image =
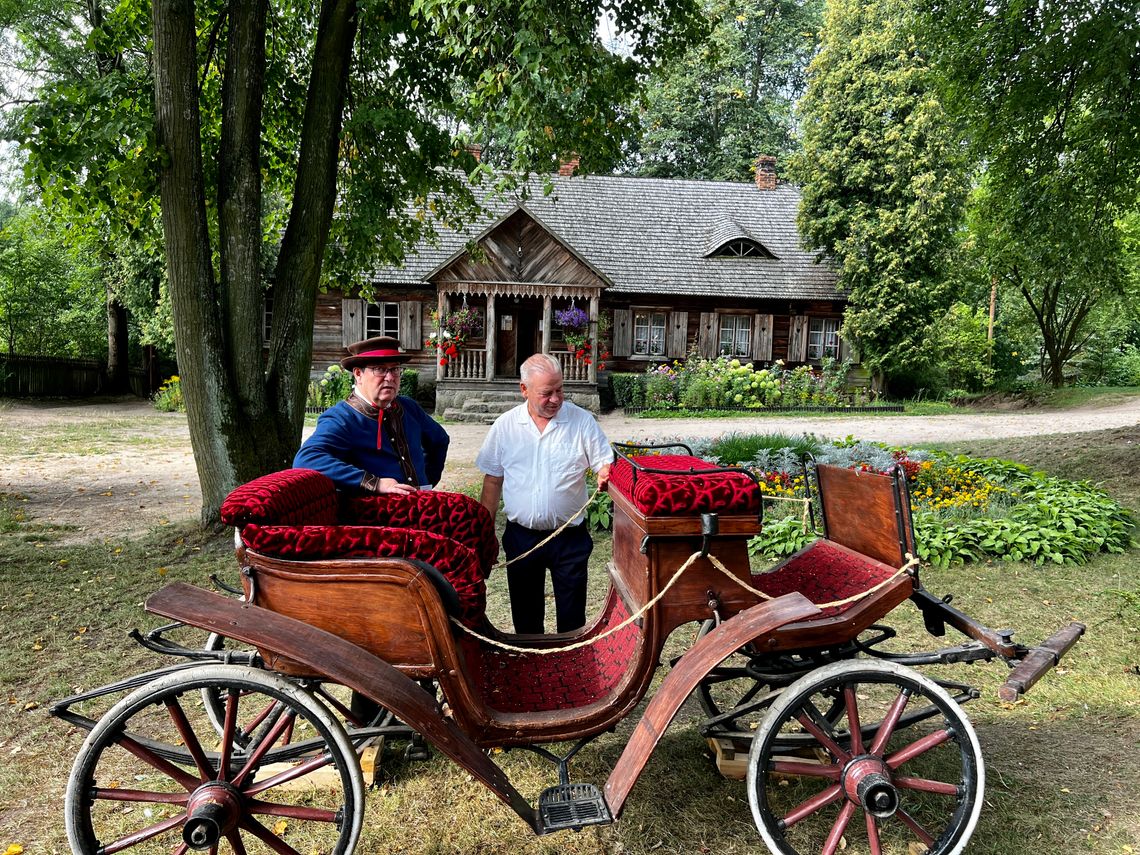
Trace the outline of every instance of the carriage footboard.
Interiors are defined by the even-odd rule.
[[[181,583],[174,583],[153,594],[145,604],[148,611],[234,639],[274,651],[305,665],[330,680],[360,692],[380,704],[417,731],[442,752],[491,789],[536,831],[538,827],[536,811],[508,780],[503,772],[447,715],[417,683],[386,662],[353,643],[304,622]]]

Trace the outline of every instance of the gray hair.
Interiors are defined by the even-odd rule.
[[[522,383],[529,385],[532,376],[536,374],[549,374],[561,377],[562,369],[556,358],[546,353],[535,353],[524,361],[520,369],[520,378]]]

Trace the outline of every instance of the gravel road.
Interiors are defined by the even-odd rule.
[[[156,413],[147,401],[131,400],[110,402],[56,402],[0,401],[0,492],[21,497],[27,517],[48,524],[71,526],[66,538],[78,542],[135,536],[152,528],[196,517],[201,499],[184,415]],[[899,445],[1093,431],[1140,425],[1140,397],[1109,405],[1060,411],[1027,410],[934,416],[845,416],[643,420],[610,413],[599,420],[610,440],[651,441],[742,432],[811,433],[823,438],[854,437]],[[452,443],[442,487],[456,490],[481,478],[473,462],[488,428],[482,425],[447,424]]]

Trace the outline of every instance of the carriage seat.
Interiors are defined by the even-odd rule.
[[[421,491],[406,495],[339,495],[330,479],[318,472],[305,469],[290,469],[263,476],[233,490],[221,507],[222,521],[239,529],[242,543],[255,552],[272,557],[303,561],[342,558],[403,558],[425,562],[437,568],[452,586],[459,601],[459,616],[470,626],[482,625],[486,600],[485,579],[496,561],[499,549],[490,515],[478,502],[465,495],[440,491]]]
[[[694,515],[714,512],[722,514],[760,514],[762,495],[759,485],[746,475],[723,471],[721,467],[692,455],[638,455],[630,459],[642,469],[636,468],[625,458],[619,457],[611,467],[610,484],[628,498],[644,516]]]

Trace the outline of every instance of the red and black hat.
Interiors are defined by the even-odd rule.
[[[383,336],[366,339],[348,346],[349,355],[340,361],[341,367],[348,370],[374,363],[389,362],[404,363],[410,360],[413,356],[400,350],[398,340],[392,337]]]

